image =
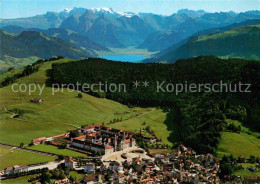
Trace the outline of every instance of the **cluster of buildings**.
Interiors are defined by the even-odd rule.
[[[34,138],[31,142],[32,145],[38,145],[43,143],[52,141],[56,139],[64,138],[68,138],[69,137],[69,133],[64,133],[66,134],[62,134],[46,138],[47,137],[42,137],[35,139]]]
[[[97,166],[93,163],[87,163],[84,168],[85,173],[92,174],[93,182],[100,182],[100,178],[94,176],[102,176],[101,178],[106,179],[102,182],[117,183],[139,183],[143,184],[164,183],[209,183],[216,184],[220,182],[218,175],[219,169],[219,164],[218,159],[214,158],[213,155],[208,154],[204,155],[197,155],[195,151],[184,146],[180,145],[177,151],[172,153],[156,155],[154,158],[146,158],[136,157],[129,159],[125,159],[121,162],[115,161],[111,161],[108,163],[103,162],[102,165]],[[68,157],[65,162],[66,166],[70,167],[68,163],[71,161]],[[85,178],[77,183],[83,183],[87,179],[89,182],[90,178]]]
[[[101,154],[107,154],[112,153],[118,151],[122,151],[127,148],[132,147],[136,145],[136,142],[134,138],[135,133],[125,131],[116,129],[113,129],[109,127],[105,127],[98,125],[91,125],[85,127],[81,129],[82,135],[78,137],[73,138],[70,142],[70,146],[78,148],[83,150],[100,153]]]

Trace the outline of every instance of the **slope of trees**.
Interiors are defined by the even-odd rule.
[[[106,97],[122,103],[135,105],[148,106],[168,106],[173,107],[179,112],[178,117],[173,123],[177,124],[179,135],[179,141],[194,148],[200,152],[214,152],[217,145],[220,139],[220,133],[225,127],[224,118],[230,118],[239,120],[243,120],[247,123],[256,126],[260,119],[252,119],[253,115],[258,111],[251,111],[259,106],[259,98],[260,64],[258,61],[250,61],[239,59],[231,59],[225,60],[214,57],[205,57],[200,57],[177,61],[175,64],[140,64],[116,62],[112,62],[101,59],[91,59],[61,64],[53,64],[52,75],[52,82],[60,84],[76,84],[77,82],[81,84],[86,83],[91,84],[100,82],[108,85],[113,83],[118,84],[125,84],[127,91],[115,91],[117,92],[106,91],[105,86],[101,88]],[[220,83],[220,81],[227,84],[237,84],[240,82],[246,84],[252,84],[250,93],[234,92],[214,92],[210,91],[184,92],[176,93],[176,89],[167,93],[165,85],[169,83],[173,85],[182,84],[210,84]],[[164,91],[158,89],[157,80],[160,84],[165,80],[163,87]],[[140,82],[140,86],[136,88],[134,84],[134,80]],[[148,87],[142,86],[144,81],[150,82]],[[89,94],[98,94],[91,92]]]

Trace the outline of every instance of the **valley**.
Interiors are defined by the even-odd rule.
[[[0,183],[53,183],[57,184],[72,183],[169,183],[256,183],[260,182],[260,95],[259,91],[260,71],[260,10],[218,11],[180,9],[166,14],[144,9],[138,12],[143,3],[138,2],[138,7],[128,11],[117,11],[112,8],[98,8],[72,7],[59,11],[66,5],[54,8],[57,4],[53,2],[53,12],[43,10],[29,16],[13,18],[0,18]],[[130,8],[126,6],[117,10]]]

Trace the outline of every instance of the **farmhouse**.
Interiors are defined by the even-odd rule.
[[[37,103],[42,103],[44,100],[41,98],[33,98],[35,99],[31,99],[30,102]]]
[[[27,172],[29,167],[25,165],[20,166],[18,165],[14,165],[13,167],[9,167],[4,170],[4,172],[6,175],[9,174],[14,174],[22,172]]]
[[[73,161],[72,157],[66,157],[65,160],[65,167],[70,168],[74,168],[75,164],[74,159]]]
[[[46,142],[47,140],[47,138],[45,137],[40,137],[42,138],[33,139],[32,142],[33,145],[38,145]]]

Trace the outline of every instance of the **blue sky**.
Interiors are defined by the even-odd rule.
[[[40,14],[43,14],[49,11],[59,12],[66,8],[80,7],[89,8],[96,8],[105,7],[112,8],[116,11],[120,11],[143,12],[149,12],[166,15],[170,15],[180,9],[186,8],[194,10],[202,9],[210,12],[229,11],[233,11],[238,12],[252,10],[260,10],[260,0],[0,0],[0,18],[10,18],[27,17]]]

